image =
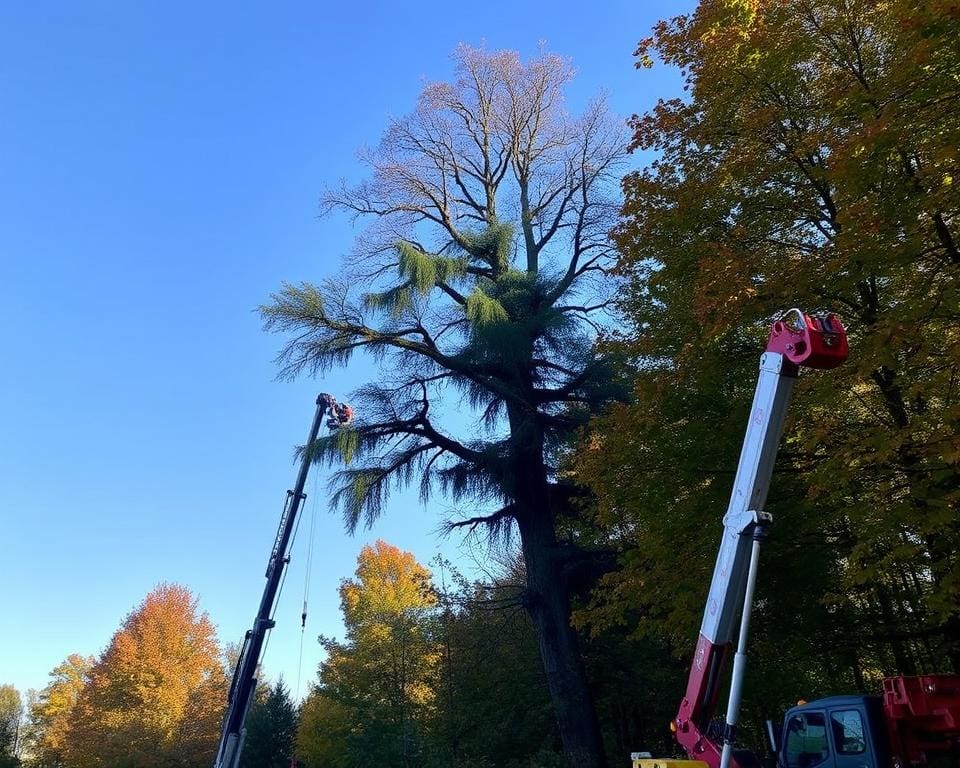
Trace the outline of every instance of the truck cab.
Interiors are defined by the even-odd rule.
[[[884,724],[883,702],[879,696],[842,695],[802,703],[788,710],[785,716],[778,751],[778,768],[885,768],[891,764]]]

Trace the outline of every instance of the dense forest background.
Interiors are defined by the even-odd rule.
[[[597,102],[575,117],[561,107],[570,64],[549,54],[525,63],[512,54],[462,48],[455,82],[428,86],[414,112],[390,125],[363,184],[330,193],[326,205],[372,220],[343,283],[285,285],[262,310],[269,328],[285,334],[284,372],[298,376],[345,363],[356,349],[380,355],[391,375],[361,390],[358,422],[306,448],[340,469],[334,497],[351,529],[389,511],[389,490],[408,482],[470,502],[478,514],[448,523],[481,536],[491,561],[489,580],[470,582],[445,561],[423,564],[384,541],[362,549],[354,576],[340,584],[345,638],[320,638],[328,654],[301,705],[292,701],[287,681],[264,683],[250,717],[243,766],[359,766],[498,766],[625,765],[630,751],[674,752],[668,728],[683,689],[767,329],[772,318],[791,306],[837,312],[849,330],[851,360],[836,371],[799,377],[768,503],[774,522],[761,565],[745,693],[743,742],[760,748],[759,724],[798,700],[838,692],[876,692],[884,674],[960,671],[960,228],[960,9],[948,0],[703,0],[693,14],[663,21],[637,47],[637,67],[677,66],[685,78],[685,95],[632,118],[628,132]],[[0,765],[74,768],[209,765],[216,746],[229,676],[229,655],[187,588],[162,584],[130,613],[99,658],[70,655],[39,693],[0,687]],[[430,405],[445,397],[484,417],[476,435],[449,434],[431,420]],[[655,159],[623,177],[630,148]]]

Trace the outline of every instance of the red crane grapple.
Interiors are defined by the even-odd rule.
[[[791,309],[772,325],[767,344],[766,351],[782,354],[794,364],[817,369],[830,369],[838,366],[846,360],[848,355],[848,345],[845,328],[835,314],[810,315],[797,309]]]

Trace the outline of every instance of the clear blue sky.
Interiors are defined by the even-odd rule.
[[[615,110],[625,116],[678,93],[678,75],[663,69],[634,71],[631,52],[657,19],[686,10],[692,3],[614,1],[595,3],[297,2],[13,2],[0,3],[0,517],[1,528],[0,681],[25,689],[45,686],[48,671],[70,653],[99,654],[123,618],[157,582],[176,581],[194,590],[225,641],[239,641],[253,619],[285,489],[293,482],[292,448],[305,439],[317,391],[347,392],[372,373],[363,362],[318,382],[277,383],[273,359],[282,339],[264,334],[254,310],[284,280],[321,279],[332,272],[353,238],[348,220],[316,218],[319,193],[340,178],[361,179],[355,150],[376,142],[389,117],[409,111],[424,80],[450,76],[450,54],[459,41],[532,53],[540,41],[574,61],[580,73],[569,95],[573,108],[604,88]],[[380,524],[351,538],[320,504],[304,663],[304,688],[320,657],[315,635],[340,633],[337,582],[352,573],[360,547],[379,536],[429,561],[438,550],[462,559],[458,541],[437,537],[443,501],[426,510],[412,496],[397,496]],[[265,666],[296,685],[305,535],[301,535]]]

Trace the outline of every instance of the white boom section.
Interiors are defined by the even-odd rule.
[[[786,409],[798,369],[781,354],[766,352],[761,356],[759,377],[729,505],[724,518],[724,531],[713,574],[700,632],[714,645],[723,645],[732,642],[734,626],[743,606],[752,547],[752,536],[744,534],[762,519],[770,520],[763,511],[783,428]]]

